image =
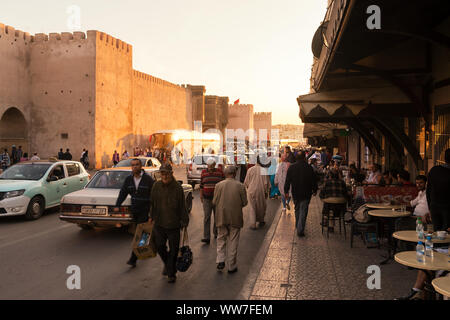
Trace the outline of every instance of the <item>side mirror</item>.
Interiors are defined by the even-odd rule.
[[[58,180],[59,179],[55,176],[50,176],[52,177],[48,177],[47,180],[49,182],[53,182]]]

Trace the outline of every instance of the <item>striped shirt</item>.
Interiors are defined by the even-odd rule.
[[[224,175],[222,171],[217,169],[214,169],[214,171],[210,172],[206,169],[205,168],[202,172],[201,177],[200,187],[203,197],[207,199],[212,199],[214,195],[215,185],[225,179]]]

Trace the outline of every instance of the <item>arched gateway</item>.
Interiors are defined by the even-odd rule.
[[[7,149],[9,154],[11,154],[11,149],[13,145],[16,145],[17,149],[20,145],[24,151],[29,153],[28,129],[28,125],[24,115],[19,109],[15,107],[11,107],[6,110],[3,114],[0,114],[0,150]]]

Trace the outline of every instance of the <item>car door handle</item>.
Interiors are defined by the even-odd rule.
[[[63,183],[64,186],[67,186],[67,183]]]
[[[80,182],[84,182],[84,180],[82,179],[80,179]]]

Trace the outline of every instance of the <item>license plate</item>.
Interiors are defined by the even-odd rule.
[[[85,206],[81,207],[81,212],[82,214],[91,215],[107,215],[108,211],[108,207],[98,207],[94,208],[90,207],[83,207]]]

